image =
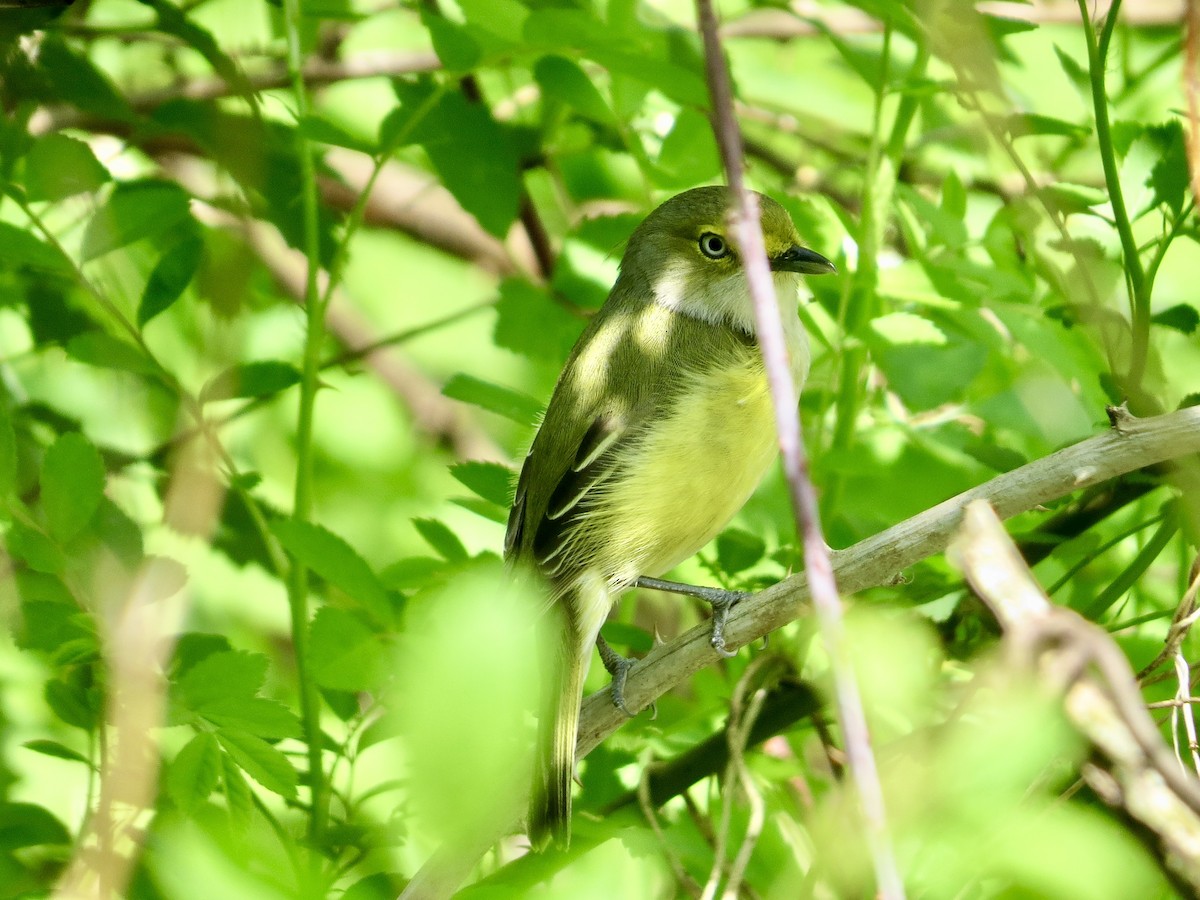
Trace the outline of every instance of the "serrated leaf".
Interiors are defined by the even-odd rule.
[[[27,803],[0,803],[0,849],[8,851],[26,847],[49,845],[62,845],[70,843],[70,836],[65,826],[46,809],[38,805]]]
[[[139,240],[159,236],[190,217],[189,196],[174,182],[147,180],[119,184],[105,202],[101,204],[86,226],[81,247],[81,258],[86,262]]]
[[[79,432],[70,432],[59,437],[46,453],[41,474],[41,491],[42,503],[51,536],[63,543],[68,542],[83,530],[95,514],[103,495],[106,477],[103,461],[95,447]]]
[[[100,368],[105,368],[145,375],[156,375],[158,371],[152,360],[137,347],[104,332],[90,331],[71,337],[66,346],[67,354],[82,363]]]
[[[507,513],[506,509],[477,497],[457,497],[450,498],[450,502],[486,519],[502,524],[507,523]]]
[[[60,134],[53,133],[36,140],[26,156],[25,185],[27,199],[31,201],[56,201],[81,193],[95,191],[110,179],[108,171],[101,165],[88,145],[82,141]]]
[[[38,740],[25,741],[22,746],[31,751],[47,756],[64,760],[80,762],[90,766],[90,762],[86,756],[56,741],[42,739]]]
[[[228,697],[207,702],[200,711],[204,718],[222,727],[234,728],[267,739],[298,738],[302,735],[300,723],[296,715],[283,704],[274,700],[258,697]]]
[[[331,607],[325,607],[318,611],[310,626],[309,649],[312,677],[320,686],[334,690],[358,692],[377,689],[385,660],[385,648],[378,634],[359,618],[347,611]]]
[[[281,795],[286,799],[295,799],[298,776],[294,767],[283,753],[260,738],[236,729],[223,729],[216,731],[216,738],[232,759],[247,774],[265,788]]]
[[[522,424],[528,425],[535,421],[541,410],[541,405],[533,398],[513,389],[491,383],[470,375],[460,373],[453,376],[445,385],[442,392],[447,397],[474,405]]]
[[[450,466],[450,474],[466,487],[484,499],[501,507],[506,507],[511,503],[515,474],[509,467],[495,462],[469,461]]]
[[[217,740],[211,733],[201,732],[185,745],[168,766],[166,774],[166,785],[168,793],[177,806],[187,814],[201,806],[217,787],[222,767],[221,751]]]
[[[431,547],[449,562],[455,563],[465,561],[470,557],[459,539],[448,526],[438,520],[429,518],[416,518],[412,521],[418,531]]]
[[[231,816],[236,826],[244,828],[253,815],[254,807],[252,792],[239,767],[230,754],[223,752],[221,756],[221,778],[224,792]]]
[[[1154,144],[1157,157],[1147,182],[1153,191],[1155,203],[1166,204],[1177,216],[1181,210],[1189,183],[1189,171],[1186,146],[1181,122],[1176,119],[1164,124],[1147,128],[1146,135]]]
[[[164,253],[152,271],[143,292],[137,314],[138,326],[143,327],[153,318],[170,307],[182,294],[198,270],[204,251],[204,241],[197,237],[190,237],[173,246]]]
[[[387,567],[381,574],[381,579],[391,588],[401,590],[421,587],[446,568],[446,561],[432,557],[409,557],[398,561]]]
[[[288,519],[283,519],[272,523],[271,530],[291,555],[327,582],[358,602],[362,607],[382,622],[391,622],[393,618],[392,604],[385,587],[365,560],[343,539],[319,525]]]
[[[89,731],[95,728],[99,720],[99,712],[93,700],[84,689],[57,679],[52,679],[46,683],[43,694],[48,705],[58,718],[67,724]]]
[[[268,663],[266,655],[241,651],[223,651],[210,654],[187,670],[176,682],[177,696],[189,709],[202,714],[209,704],[218,704],[233,697],[251,698],[259,691],[265,680]]]
[[[1195,307],[1187,304],[1178,304],[1154,314],[1151,318],[1151,323],[1174,329],[1188,335],[1192,335],[1200,324],[1200,314]]]
[[[218,400],[271,396],[299,383],[303,376],[295,366],[281,361],[258,361],[230,367],[210,380],[201,391],[200,398],[202,403]]]

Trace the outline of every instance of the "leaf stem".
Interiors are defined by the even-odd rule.
[[[313,426],[316,394],[319,387],[320,354],[325,334],[325,303],[319,293],[318,282],[320,259],[315,169],[311,145],[306,136],[297,132],[296,139],[301,172],[304,246],[307,263],[305,291],[306,333],[302,363],[299,407],[296,426],[297,466],[294,495],[293,520],[303,522],[310,520],[313,506]],[[296,666],[302,725],[307,746],[308,771],[311,805],[307,834],[315,848],[322,845],[328,812],[328,793],[322,765],[319,697],[309,671],[307,641],[308,619],[308,569],[301,561],[293,560],[287,583],[292,637]],[[283,0],[288,65],[298,121],[308,116],[309,102],[302,69],[301,27],[302,13],[299,0]]]
[[[1108,51],[1114,31],[1121,0],[1114,0],[1108,11],[1099,38],[1091,23],[1086,0],[1077,0],[1085,25],[1084,31],[1088,55],[1090,88],[1093,102],[1097,141],[1105,179],[1113,209],[1114,223],[1120,239],[1125,272],[1130,293],[1132,345],[1126,392],[1134,392],[1142,380],[1147,359],[1150,321],[1150,299],[1147,279],[1139,256],[1131,222],[1123,195],[1109,117],[1105,83],[1105,69]]]

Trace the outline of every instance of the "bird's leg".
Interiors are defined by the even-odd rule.
[[[635,582],[639,587],[692,596],[704,601],[712,607],[712,624],[710,642],[715,651],[722,657],[731,658],[736,653],[725,648],[724,630],[731,608],[750,594],[717,588],[685,584],[655,578],[641,577]]]
[[[634,660],[618,655],[603,637],[598,635],[596,641],[597,648],[603,665],[612,678],[610,688],[613,704],[628,717],[632,718],[634,714],[627,707],[624,700],[624,689],[628,672],[634,664]]]

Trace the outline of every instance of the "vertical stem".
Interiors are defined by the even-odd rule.
[[[838,718],[842,729],[848,761],[864,815],[867,842],[874,866],[879,895],[887,900],[902,898],[906,895],[888,835],[883,794],[869,737],[865,715],[846,644],[842,611],[827,547],[821,529],[816,493],[810,478],[798,413],[798,398],[790,372],[779,309],[765,251],[756,195],[746,189],[743,176],[744,159],[741,136],[735,121],[729,76],[719,40],[713,0],[697,0],[700,27],[704,44],[707,80],[714,112],[714,129],[731,190],[733,225],[753,303],[757,334],[774,406],[776,426],[797,527],[803,538],[805,566],[820,631],[831,661]]]
[[[1086,0],[1077,0],[1083,18],[1089,65],[1089,78],[1095,118],[1097,139],[1105,180],[1113,210],[1114,222],[1120,239],[1130,297],[1132,346],[1127,391],[1135,391],[1143,376],[1147,357],[1150,320],[1150,299],[1145,276],[1119,178],[1118,165],[1112,139],[1105,85],[1105,70],[1107,55],[1120,7],[1120,0],[1114,0],[1109,9],[1099,38],[1090,20]]]
[[[325,306],[318,292],[319,247],[317,198],[312,150],[306,136],[296,133],[297,149],[301,168],[304,238],[307,267],[305,292],[306,336],[303,354],[297,429],[297,463],[293,516],[296,521],[309,521],[312,512],[313,450],[313,421],[323,339]],[[293,646],[295,654],[302,723],[306,740],[311,807],[307,833],[314,846],[319,848],[325,830],[328,798],[322,763],[319,699],[308,670],[307,647],[308,611],[308,571],[302,563],[293,560],[287,584]],[[283,0],[284,18],[287,41],[287,58],[298,119],[303,119],[310,109],[302,74],[301,19],[300,0]]]

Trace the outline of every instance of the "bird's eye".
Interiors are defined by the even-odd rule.
[[[728,255],[730,251],[727,242],[719,235],[710,232],[706,232],[700,236],[698,244],[701,251],[705,256],[711,259],[719,259]]]

